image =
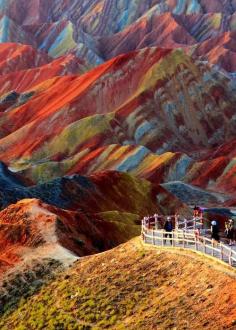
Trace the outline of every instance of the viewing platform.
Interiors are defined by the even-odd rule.
[[[142,227],[141,236],[144,243],[162,247],[191,249],[218,259],[228,264],[233,267],[236,267],[236,246],[229,246],[221,242],[217,242],[210,238],[210,228],[204,228],[204,223],[202,217],[194,217],[190,219],[181,219],[179,215],[164,216],[156,214],[150,217],[144,217],[142,221]],[[171,219],[173,226],[173,231],[166,231],[163,229],[164,223],[167,218]]]

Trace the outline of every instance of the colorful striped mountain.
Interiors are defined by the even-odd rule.
[[[111,170],[126,171],[159,183],[172,179],[179,180],[187,179],[188,183],[198,183],[206,188],[213,179],[220,181],[217,175],[203,174],[205,181],[196,178],[200,164],[204,163],[203,168],[208,166],[202,155],[197,163],[199,153],[209,154],[217,147],[235,138],[235,97],[233,80],[198,60],[189,57],[184,51],[152,47],[119,56],[87,72],[83,73],[86,68],[82,62],[72,55],[68,55],[48,63],[34,68],[5,74],[0,77],[3,83],[2,88],[0,126],[0,159],[14,171],[19,171],[32,183],[44,182],[57,177],[74,174],[89,174],[103,170]],[[235,154],[222,154],[218,151],[210,163],[221,164],[221,170],[230,169]],[[227,190],[231,192],[235,189],[235,181],[230,179]],[[219,187],[224,191],[224,184],[219,183]],[[71,74],[74,70],[80,74]],[[32,79],[35,73],[37,78]]]
[[[74,315],[71,324],[69,318],[61,326],[62,315],[57,319],[38,322],[32,309],[27,322],[20,317],[28,318],[21,306],[28,306],[28,298],[64,269],[81,257],[110,249],[139,235],[141,219],[146,215],[154,214],[191,216],[193,204],[206,208],[205,216],[210,220],[213,216],[222,221],[231,216],[236,218],[236,0],[230,0],[85,0],[0,0],[0,316],[5,329],[25,329],[26,324],[31,329],[74,328],[74,317],[78,320],[78,308],[68,303],[64,310]],[[156,275],[152,259],[146,257],[147,250],[137,249],[138,239],[113,251],[121,251],[124,247],[134,251],[140,265],[139,280],[143,281],[144,257],[152,273]],[[107,323],[95,314],[81,320],[81,329],[95,329],[96,320],[100,319],[99,330],[117,324],[115,320]],[[92,284],[96,258],[91,257],[77,263],[74,272],[86,263],[89,268],[86,277]],[[129,255],[122,252],[122,266],[129,268]],[[193,329],[203,324],[191,313]],[[127,321],[134,326],[126,329],[144,329],[141,323]],[[108,266],[118,272],[116,256]],[[193,269],[190,265],[185,277],[191,282]],[[150,329],[160,325],[152,321],[146,323]],[[73,295],[66,295],[64,300],[73,302]],[[167,328],[174,328],[175,324],[168,320]],[[179,299],[181,311],[187,308]],[[113,255],[112,251],[101,255],[105,257]],[[212,324],[205,323],[206,329],[212,329]],[[106,292],[107,287],[101,287],[101,292]],[[38,309],[46,318],[44,309]],[[88,302],[88,306],[93,307],[94,302]],[[71,276],[69,271],[65,281]],[[136,315],[132,306],[132,316]],[[219,311],[214,304],[212,309]]]
[[[25,1],[10,0],[1,2],[0,13],[0,42],[16,42],[30,45],[46,52],[51,56],[55,58],[72,52],[80,58],[86,59],[89,64],[96,65],[106,60],[125,52],[146,47],[157,46],[176,48],[182,47],[188,52],[219,66],[232,73],[236,72],[235,41],[236,17],[236,5],[234,1],[178,0],[158,0],[144,1],[106,0],[86,1],[78,0],[74,1],[52,0],[46,2],[33,0]]]
[[[236,188],[235,175],[235,150],[229,147],[235,145],[235,82],[234,77],[235,63],[235,5],[230,1],[226,1],[223,6],[219,1],[139,1],[131,2],[110,0],[84,1],[64,1],[60,0],[19,2],[12,0],[1,2],[0,11],[1,24],[0,35],[0,149],[0,160],[28,186],[47,183],[65,176],[98,174],[105,171],[127,172],[133,176],[146,179],[153,184],[167,184],[171,182],[180,182],[214,192],[225,194],[224,201],[231,203]],[[22,197],[16,194],[14,202]],[[211,204],[214,196],[205,202]],[[37,195],[29,196],[24,197],[42,198]],[[43,202],[51,203],[43,198]]]

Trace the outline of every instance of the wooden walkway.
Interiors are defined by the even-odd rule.
[[[158,218],[153,217],[147,218],[147,217],[142,220],[142,231],[141,235],[144,242],[150,244],[157,246],[164,247],[176,247],[198,251],[204,254],[206,254],[218,259],[228,264],[233,267],[236,267],[236,247],[230,246],[221,242],[219,243],[216,242],[207,237],[207,234],[209,230],[201,228],[200,227],[201,222],[199,222],[199,219],[192,219],[188,221],[190,227],[186,226],[186,221],[184,221],[185,224],[184,229],[178,229],[179,226],[175,224],[175,230],[171,232],[166,232],[162,229],[158,229],[159,223]],[[197,232],[196,228],[199,229]]]

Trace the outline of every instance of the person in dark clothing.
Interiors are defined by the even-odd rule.
[[[164,240],[164,244],[166,244],[166,238],[168,238],[169,236],[170,240],[170,244],[172,244],[172,239],[171,241],[172,237],[173,225],[172,226],[171,218],[169,217],[167,217],[167,219],[164,225],[164,229],[166,233],[164,235],[165,239]]]
[[[216,221],[212,221],[211,224],[211,237],[214,241],[219,242],[220,240],[219,233],[219,229]]]

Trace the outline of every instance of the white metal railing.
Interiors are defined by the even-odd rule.
[[[165,220],[168,216],[174,224],[175,229],[192,229],[203,228],[203,223],[207,221],[202,218],[203,217],[193,217],[189,219],[185,218],[179,218],[181,217],[177,214],[165,216],[156,214],[152,215],[154,216],[147,216],[143,218],[143,220],[147,226],[155,226],[155,228],[158,228],[158,225],[162,223],[160,222]]]
[[[219,243],[204,236],[199,235],[197,231],[191,230],[175,230],[171,232],[167,232],[162,229],[155,229],[154,225],[151,229],[150,225],[147,226],[145,218],[142,221],[142,230],[141,234],[142,238],[145,243],[160,246],[178,247],[195,250],[206,254],[219,259],[227,263],[232,266],[236,266],[236,252],[230,247],[226,245],[221,242]]]

